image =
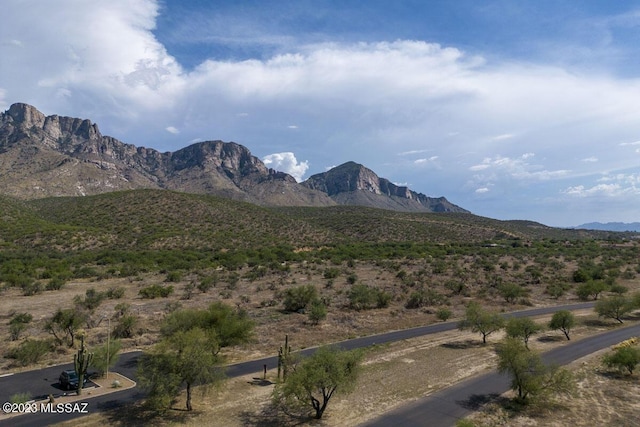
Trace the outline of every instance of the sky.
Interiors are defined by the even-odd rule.
[[[289,173],[300,181],[348,161],[360,163],[392,182],[433,197],[442,196],[475,214],[498,219],[527,219],[558,227],[574,226],[588,222],[640,222],[640,1],[550,0],[254,0],[3,0],[0,24],[0,111],[19,101],[31,104],[46,114],[86,118],[98,124],[101,132],[127,143],[171,152],[203,140],[233,141],[243,145],[270,167]]]

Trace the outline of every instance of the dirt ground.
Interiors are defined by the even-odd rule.
[[[203,394],[195,392],[194,413],[188,414],[183,410],[184,396],[167,415],[153,421],[155,425],[220,426],[283,426],[287,425],[308,426],[354,426],[462,380],[495,368],[496,357],[493,344],[499,341],[501,334],[491,335],[488,344],[483,346],[479,335],[461,331],[451,331],[376,347],[367,353],[355,391],[348,395],[337,395],[332,399],[322,421],[302,421],[289,419],[285,416],[274,417],[268,408],[277,373],[269,370],[265,381],[260,374],[227,380],[222,388]],[[498,404],[491,404],[469,418],[478,426],[587,426],[640,425],[640,385],[636,376],[631,378],[621,377],[606,370],[600,365],[603,352],[576,361],[569,366],[578,380],[578,393],[573,399],[560,399],[551,409],[512,414]],[[588,310],[576,313],[583,323],[572,332],[572,341],[616,327],[612,322],[598,325],[592,312]],[[547,331],[533,338],[530,343],[532,349],[543,352],[567,342],[560,332]],[[120,425],[107,415],[96,414],[82,420],[82,426],[97,427],[106,423]],[[535,321],[546,322],[549,317],[538,317]]]
[[[98,281],[78,280],[67,283],[62,289],[24,297],[17,288],[4,290],[0,300],[0,336],[12,346],[17,344],[9,341],[8,321],[14,313],[30,312],[34,319],[21,338],[50,339],[42,325],[59,308],[72,308],[74,295],[83,296],[90,287],[102,290],[123,286],[126,295],[120,300],[105,300],[92,315],[96,326],[86,331],[88,347],[105,343],[115,305],[124,302],[130,304],[130,312],[139,318],[135,337],[123,340],[123,351],[147,348],[157,340],[159,324],[169,306],[204,308],[214,301],[222,301],[247,311],[256,323],[254,342],[226,351],[228,363],[276,355],[287,333],[291,344],[297,350],[325,343],[438,322],[434,306],[408,310],[404,305],[407,295],[415,289],[399,282],[396,269],[364,263],[357,263],[352,267],[341,266],[341,276],[331,284],[323,278],[323,271],[330,266],[295,265],[287,274],[269,274],[256,280],[245,279],[246,269],[237,273],[240,279],[234,282],[223,277],[214,288],[206,292],[194,291],[190,298],[185,297],[187,286],[198,278],[186,277],[179,283],[172,283],[176,290],[170,298],[141,299],[137,292],[150,284],[167,284],[165,274],[148,274],[133,278],[114,278]],[[492,344],[500,340],[501,334],[491,335],[487,346],[481,346],[481,336],[459,330],[380,346],[367,353],[361,377],[353,394],[334,397],[320,426],[353,426],[461,380],[495,367],[495,355]],[[234,426],[259,425],[282,425],[286,420],[277,419],[268,424],[261,411],[269,405],[275,373],[269,372],[266,380],[249,377],[230,379],[219,389],[202,396],[194,395],[194,414],[182,411],[183,399],[162,420],[153,419],[154,424]],[[318,325],[310,324],[305,313],[282,313],[282,290],[304,284],[313,284],[331,300],[327,318]],[[393,300],[388,308],[358,311],[345,308],[348,274],[357,275],[359,281],[393,293]],[[525,303],[510,304],[490,293],[482,297],[482,304],[497,311],[512,311],[535,307],[578,302],[573,291],[555,300],[544,294],[545,283],[527,286],[530,292]],[[75,350],[60,346],[38,364],[25,367],[18,366],[10,359],[4,357],[0,363],[0,373],[31,369],[70,361]],[[110,415],[92,415],[81,420],[83,426],[131,425],[132,419],[114,417]],[[532,348],[543,351],[565,342],[561,332],[544,332],[545,340],[533,339]],[[590,326],[579,326],[572,332],[572,339],[614,327],[614,323],[587,322]],[[452,312],[452,319],[461,319],[468,295],[447,296],[447,306]],[[608,384],[616,384],[606,397],[615,396],[618,382],[604,375],[587,371],[585,381],[603,381],[603,388],[608,389]],[[423,261],[406,261],[400,266],[411,275],[429,266]],[[446,296],[447,291],[442,284],[448,276],[429,278],[428,286]],[[473,275],[468,282],[483,283],[484,290],[493,276],[469,269]],[[618,413],[625,413],[625,399],[609,399],[608,403]],[[567,424],[586,425],[573,421],[570,417],[580,418],[581,412],[563,411]],[[640,279],[619,280],[633,292],[640,287]],[[504,262],[521,275],[526,263],[515,270],[516,261],[508,258]],[[551,425],[533,417],[534,425]],[[585,401],[596,401],[598,397],[585,395]],[[596,319],[591,310],[581,316]],[[473,298],[481,289],[470,288]],[[546,322],[549,318],[538,318],[538,322]],[[463,258],[461,265],[472,262]]]

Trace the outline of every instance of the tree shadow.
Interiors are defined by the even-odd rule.
[[[285,413],[277,406],[273,404],[269,404],[258,411],[250,411],[248,410],[241,412],[239,416],[242,426],[251,427],[293,427],[307,425],[320,424],[322,420],[316,420],[308,415],[301,415]]]
[[[441,348],[442,347],[450,349],[457,349],[461,350],[462,349],[479,348],[483,347],[482,341],[476,340],[468,339],[466,340],[454,341],[441,344]]]
[[[172,408],[165,411],[159,411],[151,408],[143,403],[131,404],[125,404],[120,401],[113,401],[118,403],[114,404],[105,403],[110,408],[103,412],[111,425],[142,426],[156,425],[162,423],[163,424],[167,422],[180,425],[186,423],[191,419],[199,415],[201,411],[187,411],[186,409]]]
[[[496,402],[501,396],[497,394],[472,394],[467,400],[455,402],[464,408],[469,410],[476,411],[485,405],[491,402]]]
[[[267,379],[260,378],[256,377],[253,377],[251,381],[247,381],[250,385],[263,386],[269,386],[275,384],[275,383]]]
[[[592,327],[610,327],[615,325],[609,321],[603,320],[599,318],[593,318],[591,319],[586,319],[582,322],[585,326]],[[620,324],[617,322],[616,320],[616,324]]]
[[[552,343],[556,342],[567,341],[566,337],[562,334],[557,334],[559,335],[547,335],[536,338],[537,341],[543,343]]]

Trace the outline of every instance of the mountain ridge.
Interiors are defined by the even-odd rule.
[[[115,138],[102,135],[97,124],[85,119],[54,115],[47,116],[32,106],[24,103],[14,103],[6,112],[0,113],[0,193],[24,199],[30,199],[57,196],[81,196],[121,190],[142,189],[163,189],[201,194],[210,194],[266,206],[326,206],[350,204],[403,211],[444,212],[469,212],[441,198],[432,198],[395,185],[356,162],[346,162],[328,175],[317,174],[300,184],[289,174],[269,168],[245,147],[234,142],[212,141],[198,142],[172,152],[162,153],[154,149],[122,142]],[[342,188],[342,191],[324,191],[323,188]],[[350,181],[358,182],[354,187]]]
[[[597,230],[606,231],[625,232],[629,231],[636,232],[640,232],[640,222],[625,223],[623,222],[609,222],[605,223],[597,222],[588,223],[582,224],[572,228],[579,229]]]

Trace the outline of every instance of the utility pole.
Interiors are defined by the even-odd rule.
[[[108,327],[107,346],[106,357],[107,361],[106,372],[106,379],[108,380],[109,376],[109,372],[110,352],[110,316],[108,319]]]

